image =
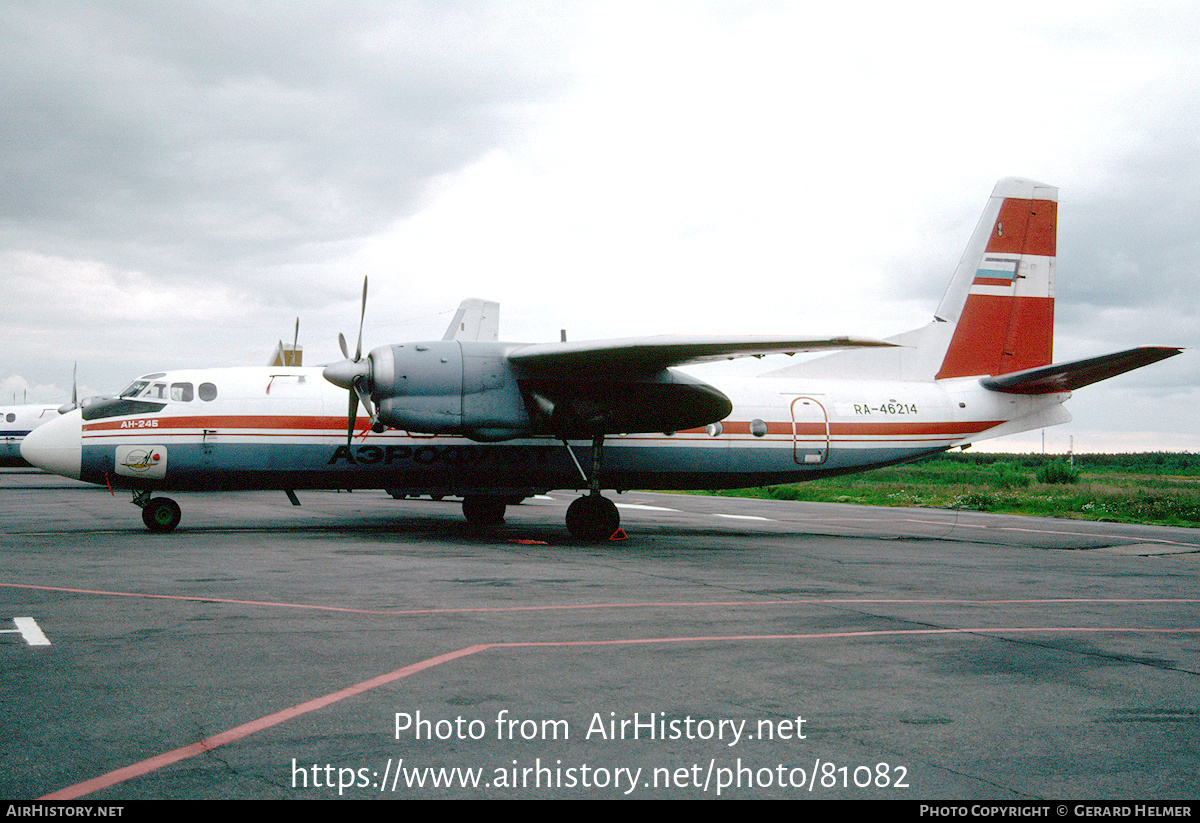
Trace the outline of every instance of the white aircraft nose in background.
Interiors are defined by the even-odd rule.
[[[21,443],[21,455],[29,463],[48,472],[76,479],[80,479],[82,456],[82,411],[76,409],[31,431]]]

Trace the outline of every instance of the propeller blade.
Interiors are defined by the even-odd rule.
[[[345,336],[339,332],[338,339],[339,347],[345,359],[341,362],[328,365],[323,371],[323,376],[332,383],[349,390],[349,404],[347,428],[347,445],[351,445],[355,428],[358,409],[360,402],[372,420],[372,428],[376,427],[375,410],[366,385],[370,379],[371,371],[371,362],[369,356],[364,363],[362,355],[362,342],[368,286],[368,278],[364,276],[359,328],[355,354],[351,360]],[[299,320],[297,317],[297,337]]]
[[[348,426],[347,433],[347,446],[351,445],[355,427],[359,401],[358,394],[354,391],[349,391],[349,398]]]
[[[369,395],[365,390],[363,386],[363,382],[364,378],[360,377],[354,380],[353,387],[354,391],[367,414],[374,424],[375,416],[374,407]]]
[[[356,363],[361,359],[363,326],[365,319],[365,311],[367,299],[367,293],[368,277],[364,276],[361,312],[360,317],[360,324],[357,345],[354,359]]]
[[[72,382],[72,396],[69,404],[64,404],[57,409],[59,414],[65,414],[75,409],[79,408],[77,388],[77,360],[73,367]]]

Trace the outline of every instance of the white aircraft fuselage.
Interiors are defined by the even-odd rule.
[[[91,483],[151,490],[314,489],[390,488],[417,494],[528,496],[554,489],[587,488],[588,482],[560,440],[547,435],[487,443],[452,434],[422,435],[401,431],[372,432],[369,418],[358,417],[352,442],[346,443],[345,393],[323,379],[320,368],[232,368],[170,372],[142,378],[142,397],[111,400],[71,412],[35,442],[40,466]],[[1063,421],[1065,393],[1031,396],[1002,394],[982,388],[976,378],[931,383],[769,378],[708,379],[733,401],[733,411],[717,424],[670,433],[614,434],[604,440],[603,486],[614,489],[653,488],[719,489],[762,485],[854,472],[910,460],[987,437],[1002,426],[1015,432]],[[575,460],[587,466],[591,441],[574,441]],[[212,400],[201,399],[200,386],[211,386]],[[172,390],[191,399],[170,400]]]
[[[321,369],[277,367],[158,372],[141,377],[120,395],[66,414],[27,435],[21,450],[26,460],[47,470],[93,483],[131,488],[149,529],[169,532],[180,521],[179,505],[151,493],[166,490],[282,489],[297,503],[294,489],[385,488],[401,494],[462,495],[467,519],[482,524],[501,522],[506,504],[551,489],[588,489],[567,511],[567,527],[580,539],[605,540],[620,526],[616,508],[600,491],[640,488],[715,489],[779,483],[854,472],[909,461],[978,440],[1063,423],[1071,418],[1062,405],[1075,389],[1179,353],[1174,347],[1146,347],[1064,363],[1052,363],[1058,189],[1011,177],[998,182],[931,323],[886,341],[852,337],[675,337],[523,344],[498,341],[498,304],[465,300],[442,340],[386,345],[362,355],[362,329],[353,359],[342,337],[343,360]],[[737,357],[829,350],[834,353],[749,379],[701,378],[676,367]]]
[[[29,432],[48,421],[58,417],[58,405],[53,406],[38,404],[20,404],[8,406],[0,406],[0,465],[8,466],[19,465],[29,465],[22,457],[20,451],[21,444]]]

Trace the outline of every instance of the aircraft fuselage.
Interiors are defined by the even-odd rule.
[[[22,404],[0,407],[0,466],[29,465],[22,457],[20,451],[21,443],[30,431],[50,420],[58,417],[57,406],[37,404]]]
[[[371,432],[368,418],[359,417],[351,443],[346,442],[345,394],[322,378],[320,369],[237,368],[164,373],[149,379],[147,392],[66,414],[32,442],[42,456],[58,442],[63,472],[89,482],[147,490],[386,488],[416,493],[513,495],[589,485],[575,461],[587,467],[589,441],[570,441],[575,460],[561,441],[549,435],[480,443],[459,435],[422,435],[399,431]],[[710,489],[752,486],[848,473],[915,459],[970,441],[1008,423],[1057,411],[1068,393],[1038,396],[1006,395],[984,390],[974,378],[929,383],[768,378],[706,379],[733,400],[733,412],[718,424],[671,433],[610,435],[605,441],[602,486],[609,489],[653,488]]]

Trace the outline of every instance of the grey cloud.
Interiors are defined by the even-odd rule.
[[[6,246],[100,259],[135,268],[153,264],[184,272],[253,255],[258,260],[308,244],[362,237],[413,210],[429,178],[456,169],[519,134],[528,112],[563,82],[563,66],[539,26],[523,26],[522,12],[492,11],[488,4],[356,3],[79,3],[6,5],[0,10],[0,93],[6,101],[0,136],[7,157],[0,175],[0,237]]]

